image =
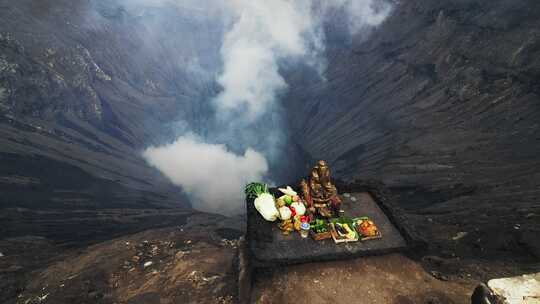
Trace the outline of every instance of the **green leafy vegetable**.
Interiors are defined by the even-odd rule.
[[[319,219],[317,219],[310,224],[310,228],[316,233],[323,233],[328,231],[328,225],[325,220]]]
[[[269,193],[268,189],[268,185],[261,183],[255,182],[253,182],[248,184],[245,188],[245,192],[246,196],[250,199],[254,199],[258,197],[260,195],[264,193]]]

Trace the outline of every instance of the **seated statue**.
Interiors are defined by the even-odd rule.
[[[329,168],[324,160],[320,160],[316,166],[311,171],[308,181],[302,180],[301,184],[301,188],[303,196],[311,215],[316,218],[328,218],[337,216],[341,206],[341,202],[336,188],[331,181]]]

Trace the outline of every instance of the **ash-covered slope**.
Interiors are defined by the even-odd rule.
[[[212,61],[219,47],[208,47],[222,36],[219,27],[208,23],[213,21],[199,16],[204,13],[187,7],[183,10],[147,7],[139,10],[122,5],[120,1],[25,1],[0,1],[0,234],[3,262],[0,266],[0,302],[13,302],[31,276],[31,271],[45,267],[53,259],[59,259],[67,246],[76,248],[131,233],[157,227],[182,225],[190,215],[198,214],[189,208],[186,197],[159,172],[147,165],[140,155],[142,149],[173,137],[173,128],[167,128],[167,123],[185,119],[195,128],[204,124],[209,109],[203,101],[216,90],[208,79],[207,67],[216,65]]]
[[[0,169],[0,184],[3,194],[0,203],[1,207],[64,208],[149,207],[149,204],[176,207],[186,205],[186,199],[156,170],[149,167],[140,156],[142,149],[171,137],[173,129],[167,130],[166,123],[182,119],[190,122],[195,128],[203,124],[208,111],[204,102],[206,96],[215,90],[208,79],[206,68],[216,56],[208,46],[222,37],[218,26],[213,26],[208,18],[200,18],[201,11],[145,7],[139,10],[123,6],[120,1],[0,1],[0,160],[3,164]],[[20,195],[22,191],[30,194],[26,196]]]
[[[479,184],[498,179],[504,163],[520,165],[521,177],[538,171],[536,155],[539,145],[536,136],[538,112],[539,40],[540,21],[536,18],[540,5],[532,1],[496,1],[488,3],[481,1],[450,1],[444,4],[437,1],[404,1],[393,15],[364,44],[354,45],[352,49],[334,48],[329,51],[327,81],[310,83],[291,87],[289,99],[305,116],[298,118],[297,130],[308,135],[300,138],[310,153],[316,158],[324,156],[330,159],[341,176],[380,178],[389,184],[406,185],[444,185],[474,181]]]
[[[312,80],[300,71],[288,75],[293,84],[286,100],[293,113],[303,113],[291,119],[304,149],[314,158],[327,158],[340,178],[379,179],[396,190],[397,202],[408,210],[426,239],[437,239],[452,247],[457,243],[450,239],[459,231],[467,232],[466,242],[475,244],[474,254],[498,254],[502,251],[516,252],[530,246],[540,228],[540,139],[539,135],[540,103],[540,4],[536,1],[458,1],[410,0],[400,1],[391,17],[373,33],[365,43],[355,38],[352,48],[334,47],[328,50],[328,69],[326,81]],[[537,245],[533,251],[540,255]]]

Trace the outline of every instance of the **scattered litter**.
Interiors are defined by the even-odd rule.
[[[349,198],[351,195],[348,193],[344,193],[343,195],[344,197]]]
[[[317,284],[321,282],[320,281],[316,279],[314,279],[313,282]]]
[[[357,200],[357,198],[353,196],[351,196],[350,199],[351,201],[356,202]]]
[[[535,213],[529,213],[524,217],[528,219],[534,217],[535,217]]]
[[[154,263],[152,261],[148,261],[144,263],[143,267],[145,268],[150,266]]]
[[[513,228],[516,230],[519,230],[520,228],[520,224],[515,224]]]
[[[65,284],[62,284],[58,286],[61,288],[65,287]]]
[[[39,296],[36,296],[32,302],[32,299],[29,299],[30,301],[27,300],[25,303],[41,303],[46,300],[49,295],[49,293]]]
[[[469,233],[467,232],[459,232],[455,235],[457,236],[452,237],[452,240],[455,241],[456,241],[464,237]]]
[[[192,282],[196,284],[196,286],[200,287],[212,283],[221,277],[218,275],[207,277],[204,276],[203,273],[197,271],[193,271],[188,275],[188,279]]]
[[[191,240],[188,240],[184,243],[189,244],[193,243],[192,242]]]
[[[4,254],[0,252],[0,257],[4,257]]]
[[[229,246],[235,248],[236,248],[237,244],[237,240],[233,240],[223,239],[222,238],[221,243],[224,246]]]
[[[202,280],[206,282],[210,282],[214,281],[220,277],[216,275],[215,276],[207,277],[209,278],[204,277],[201,277]]]
[[[152,245],[151,253],[154,257],[155,256],[159,253],[159,250],[158,246],[154,245]]]
[[[130,245],[130,242],[125,242],[125,245],[128,246]]]
[[[436,271],[431,271],[430,274],[435,278],[442,281],[448,281],[449,279],[448,277],[440,272]]]
[[[182,259],[188,252],[180,250],[181,251],[179,251],[175,254],[175,258],[178,259]]]

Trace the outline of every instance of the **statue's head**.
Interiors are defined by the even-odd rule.
[[[324,160],[320,160],[318,163],[317,167],[319,172],[320,177],[329,175],[329,169],[325,161]]]
[[[318,173],[319,168],[317,166],[313,168],[310,173],[310,179],[313,181],[318,181],[319,179],[319,171]]]

